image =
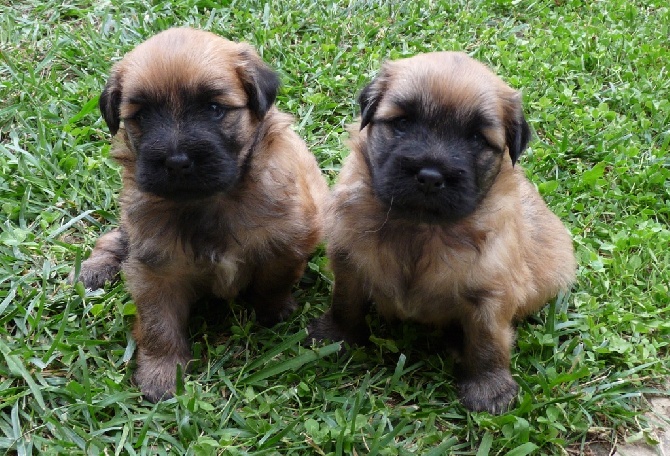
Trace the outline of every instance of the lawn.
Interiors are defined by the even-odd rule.
[[[226,1],[143,2],[132,0],[80,1],[0,0],[0,353],[0,448],[11,454],[385,454],[511,454],[574,454],[585,450],[590,441],[648,440],[644,393],[657,392],[670,370],[670,58],[670,10],[666,1],[489,0],[475,1]],[[387,325],[372,315],[372,346],[344,356],[329,355],[332,347],[309,347],[303,327],[328,307],[332,278],[322,251],[316,253],[295,293],[301,308],[288,321],[268,330],[258,326],[249,310],[237,302],[211,320],[198,313],[190,326],[194,355],[199,361],[173,399],[154,405],[143,400],[130,381],[135,346],[129,334],[136,307],[120,283],[94,293],[65,283],[70,270],[88,255],[97,236],[117,224],[120,169],[109,157],[109,133],[97,109],[97,100],[113,62],[149,36],[175,25],[190,25],[253,44],[283,79],[277,106],[295,116],[295,130],[305,139],[331,182],[347,153],[345,128],[357,115],[356,93],[375,75],[382,61],[434,50],[463,50],[489,65],[511,85],[523,91],[526,113],[536,137],[519,163],[572,233],[580,267],[573,292],[552,302],[538,314],[520,323],[511,371],[522,388],[516,406],[506,414],[468,413],[457,401],[450,358],[435,349],[435,341],[418,327]]]

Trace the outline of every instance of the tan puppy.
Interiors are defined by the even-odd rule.
[[[514,339],[513,321],[538,309],[561,290],[567,290],[574,279],[576,266],[570,236],[558,218],[552,214],[516,162],[531,136],[523,114],[520,94],[513,90],[481,64],[461,53],[441,52],[386,63],[374,81],[364,89],[359,99],[363,113],[359,131],[352,131],[351,152],[341,171],[326,224],[329,228],[328,252],[336,279],[331,309],[309,327],[314,338],[366,342],[369,333],[364,319],[372,300],[383,317],[417,321],[463,335],[458,374],[461,401],[468,409],[498,413],[506,409],[519,390],[509,371],[510,353]]]
[[[113,279],[122,266],[127,286],[138,308],[133,334],[137,344],[137,369],[133,377],[146,397],[154,402],[174,392],[178,364],[186,368],[191,357],[186,331],[190,308],[202,296],[228,299],[240,296],[255,309],[257,320],[267,326],[282,320],[296,308],[290,290],[302,274],[308,257],[322,237],[323,207],[328,190],[315,159],[301,139],[290,129],[291,118],[272,106],[280,83],[276,74],[265,65],[249,45],[230,42],[211,33],[182,28],[166,30],[138,46],[115,65],[100,99],[100,109],[115,139],[112,155],[123,165],[120,228],[100,237],[90,258],[83,263],[80,277],[88,288],[96,288]]]

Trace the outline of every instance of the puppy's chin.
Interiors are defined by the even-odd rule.
[[[141,191],[166,199],[178,202],[185,202],[205,199],[215,195],[228,193],[235,186],[238,181],[237,176],[231,176],[227,179],[223,180],[220,175],[218,179],[213,179],[205,180],[198,176],[175,178],[164,173],[160,173],[144,175],[138,173],[137,180],[138,186]],[[161,176],[155,174],[166,174]]]
[[[206,199],[218,194],[224,194],[226,191],[219,191],[207,189],[208,190],[182,189],[175,189],[169,188],[165,189],[147,188],[139,187],[142,191],[164,199],[173,201],[178,203],[183,202],[191,202]]]
[[[467,217],[475,211],[477,206],[476,201],[460,202],[457,204],[446,204],[441,201],[436,201],[429,198],[423,198],[419,196],[413,198],[404,196],[405,197],[390,198],[387,196],[377,196],[389,210],[389,215],[393,218],[408,220],[418,223],[438,224],[451,223],[457,222]]]

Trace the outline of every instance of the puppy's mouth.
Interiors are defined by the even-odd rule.
[[[172,186],[168,188],[152,187],[146,187],[140,186],[141,190],[145,192],[150,193],[161,198],[171,200],[177,202],[188,202],[206,199],[217,194],[224,194],[226,189],[194,188],[176,188]]]
[[[215,195],[228,193],[235,186],[239,179],[236,167],[214,166],[197,166],[191,162],[180,162],[178,170],[166,163],[140,163],[136,172],[136,178],[138,186],[141,190],[159,197],[179,202],[205,199]]]
[[[421,223],[436,223],[455,222],[469,215],[475,210],[478,200],[476,196],[476,190],[471,183],[468,174],[465,170],[446,170],[433,166],[424,166],[409,169],[402,167],[397,172],[377,177],[374,187],[377,197],[389,207],[389,213],[399,218],[408,219]]]
[[[440,201],[428,198],[420,198],[394,197],[381,199],[389,206],[389,214],[395,217],[413,221],[419,223],[438,224],[443,223],[452,223],[461,220],[474,212],[475,207],[463,207],[463,205],[449,204],[444,204]]]

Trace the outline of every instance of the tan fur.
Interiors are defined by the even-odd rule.
[[[391,209],[374,195],[367,155],[371,146],[368,137],[369,128],[352,127],[350,140],[351,152],[345,162],[332,195],[326,223],[329,255],[335,275],[333,305],[326,315],[312,325],[312,332],[318,338],[344,339],[350,342],[361,342],[365,331],[364,317],[368,301],[373,301],[384,318],[414,321],[446,329],[455,321],[463,327],[464,341],[461,392],[465,405],[472,409],[499,412],[504,409],[517,388],[509,373],[509,358],[514,338],[512,322],[540,308],[561,290],[567,290],[574,280],[576,268],[571,238],[562,223],[547,207],[519,166],[514,167],[507,154],[498,154],[490,167],[491,187],[473,213],[456,222],[428,223],[391,216]],[[479,63],[461,53],[423,55],[385,64],[379,76],[371,85],[381,85],[376,118],[393,118],[403,112],[394,100],[418,99],[422,103],[450,107],[450,116],[464,116],[475,108],[492,112],[498,122],[486,130],[489,143],[504,145],[506,136],[505,128],[519,103],[519,95]]]
[[[106,91],[121,93],[120,118],[131,118],[138,108],[135,97],[148,93],[168,99],[170,108],[176,115],[186,107],[180,94],[183,89],[206,85],[224,90],[224,94],[211,101],[235,108],[221,121],[221,129],[235,136],[244,145],[238,159],[240,166],[248,162],[248,169],[231,190],[201,199],[183,201],[163,198],[141,190],[136,181],[137,154],[134,145],[141,132],[136,121],[127,120],[114,137],[112,155],[123,167],[120,229],[115,236],[127,238],[128,252],[122,266],[127,286],[138,308],[133,335],[137,342],[137,368],[134,378],[147,398],[154,401],[173,394],[178,363],[185,369],[191,358],[186,332],[190,308],[199,298],[211,295],[228,300],[241,295],[254,309],[261,324],[272,324],[286,317],[295,307],[291,294],[291,287],[302,275],[307,259],[323,235],[323,209],[328,190],[314,157],[291,127],[292,118],[272,107],[260,118],[253,112],[246,88],[258,83],[255,70],[264,64],[249,45],[230,42],[210,33],[188,29],[171,29],[156,36],[136,48],[114,67]],[[83,268],[88,274],[97,264],[84,262]]]
[[[536,311],[560,290],[568,288],[574,279],[575,264],[569,235],[559,219],[549,211],[534,187],[524,177],[522,169],[506,160],[490,192],[473,215],[457,223],[445,225],[419,224],[408,221],[387,219],[388,208],[383,207],[375,197],[369,185],[365,162],[355,144],[363,139],[354,130],[353,150],[342,170],[333,195],[333,203],[325,225],[332,227],[328,237],[329,251],[348,250],[351,262],[360,266],[358,271],[370,285],[379,310],[383,314],[435,325],[443,325],[459,316],[462,305],[468,301],[467,294],[473,291],[489,288],[505,291],[508,301],[505,311],[510,317],[520,317]],[[383,233],[405,230],[420,239],[417,263],[407,265],[406,244],[384,241]],[[454,305],[444,306],[445,297]]]

